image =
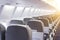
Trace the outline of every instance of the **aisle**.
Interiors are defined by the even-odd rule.
[[[60,40],[60,21],[57,26],[56,32],[55,35],[54,40]]]

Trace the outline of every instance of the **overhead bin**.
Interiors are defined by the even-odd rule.
[[[10,19],[12,15],[13,11],[14,13],[15,7],[16,6],[5,5],[2,10],[1,12],[0,19]]]
[[[23,13],[24,7],[16,7],[16,9],[12,16],[13,18],[17,18],[21,17]]]

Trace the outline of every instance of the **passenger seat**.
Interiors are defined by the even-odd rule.
[[[13,24],[12,24],[8,26],[6,33],[6,40],[32,40],[32,36],[31,29],[30,30],[29,26],[25,25]]]
[[[0,40],[5,40],[5,26],[2,24],[0,24]]]
[[[44,40],[44,36],[43,29],[43,25],[42,21],[36,20],[31,20],[27,23],[32,30],[32,40]]]

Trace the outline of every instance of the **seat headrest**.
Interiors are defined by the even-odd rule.
[[[49,21],[46,19],[39,19],[37,20],[41,20],[44,24],[45,27],[49,27]]]
[[[39,32],[43,32],[43,25],[42,21],[36,20],[32,20],[28,22],[28,24],[30,28],[38,31]]]
[[[29,20],[32,20],[32,18],[24,18],[24,23],[27,24]]]
[[[10,24],[23,24],[24,25],[23,21],[21,20],[12,20],[11,19]]]

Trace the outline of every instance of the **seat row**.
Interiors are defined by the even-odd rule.
[[[8,26],[6,31],[3,24],[0,25],[0,39],[3,40],[53,40],[52,34],[53,36],[54,33],[54,29],[55,31],[56,27],[55,28],[52,22],[53,21],[48,18],[41,18],[37,19],[33,18],[25,18],[24,21],[18,20],[12,20],[10,21]],[[58,19],[59,19],[59,18],[58,17]],[[52,32],[52,30],[53,30],[53,31]]]

